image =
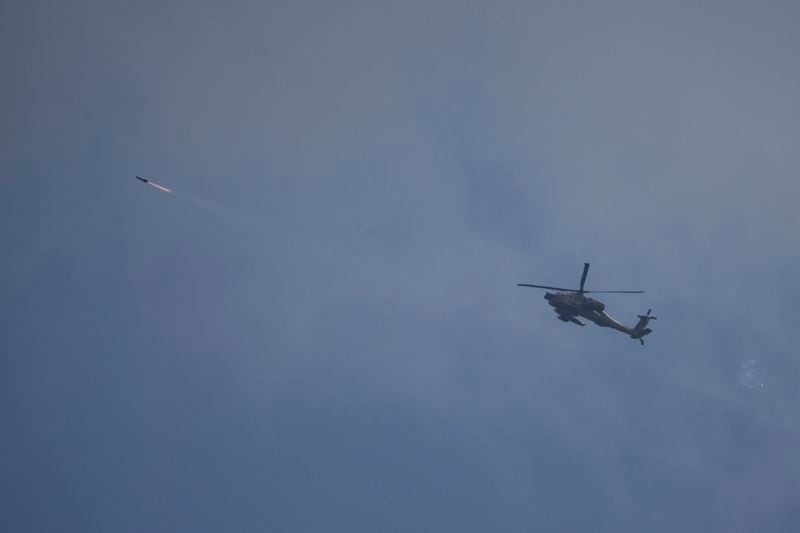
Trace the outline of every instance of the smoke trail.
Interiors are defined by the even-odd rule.
[[[280,236],[279,232],[265,225],[263,221],[240,214],[218,204],[212,203],[181,193],[170,191],[173,196],[181,201],[194,208],[217,216],[237,225],[244,227],[248,230],[266,235],[275,236]]]
[[[303,238],[286,239],[286,234],[267,225],[264,220],[243,215],[219,204],[207,201],[193,196],[178,192],[150,181],[145,182],[155,187],[159,190],[168,193],[173,197],[194,209],[207,213],[236,226],[258,235],[269,237],[278,240],[282,246],[288,246],[298,252],[308,255],[324,255],[327,251],[317,246],[313,246]]]
[[[409,287],[424,285],[421,289],[431,293],[435,291],[436,287],[417,278],[397,264],[387,262],[354,249],[348,254],[342,254],[340,247],[326,240],[310,240],[301,235],[291,235],[286,232],[268,225],[264,220],[243,215],[221,205],[178,192],[148,180],[136,177],[142,181],[153,186],[160,191],[165,192],[189,206],[256,234],[274,239],[280,246],[292,248],[295,252],[318,259],[325,257],[338,259],[341,263],[340,268],[351,270],[356,269],[366,278],[380,277],[385,284],[389,280],[394,285]]]

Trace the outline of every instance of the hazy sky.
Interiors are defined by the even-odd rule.
[[[0,9],[2,64],[0,139],[0,530],[17,532],[444,531],[772,532],[800,530],[800,355],[796,347],[800,246],[800,5],[796,2],[486,2],[453,0],[416,2],[5,2]],[[645,346],[611,330],[560,323],[540,291],[516,288],[516,282],[577,285],[584,260],[592,263],[588,288],[647,290],[640,296],[610,295],[604,299],[611,314],[630,325],[651,306],[658,319]],[[752,359],[765,371],[764,388],[741,386],[739,372]],[[135,174],[151,177],[179,193],[173,197],[134,181]]]

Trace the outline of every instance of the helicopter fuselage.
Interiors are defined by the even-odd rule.
[[[558,292],[554,293],[546,292],[544,297],[555,310],[561,320],[565,322],[571,322],[581,325],[585,325],[575,317],[581,317],[594,323],[599,326],[612,328],[630,335],[634,331],[609,315],[604,311],[605,305],[597,300],[575,292]]]

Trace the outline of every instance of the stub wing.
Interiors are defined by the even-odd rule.
[[[563,321],[564,322],[571,322],[580,326],[584,326],[586,324],[578,320],[575,316],[560,314],[559,312],[558,316],[559,320]]]

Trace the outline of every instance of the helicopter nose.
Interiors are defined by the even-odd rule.
[[[546,292],[544,296],[544,300],[545,299],[549,301],[553,296],[553,294]]]

